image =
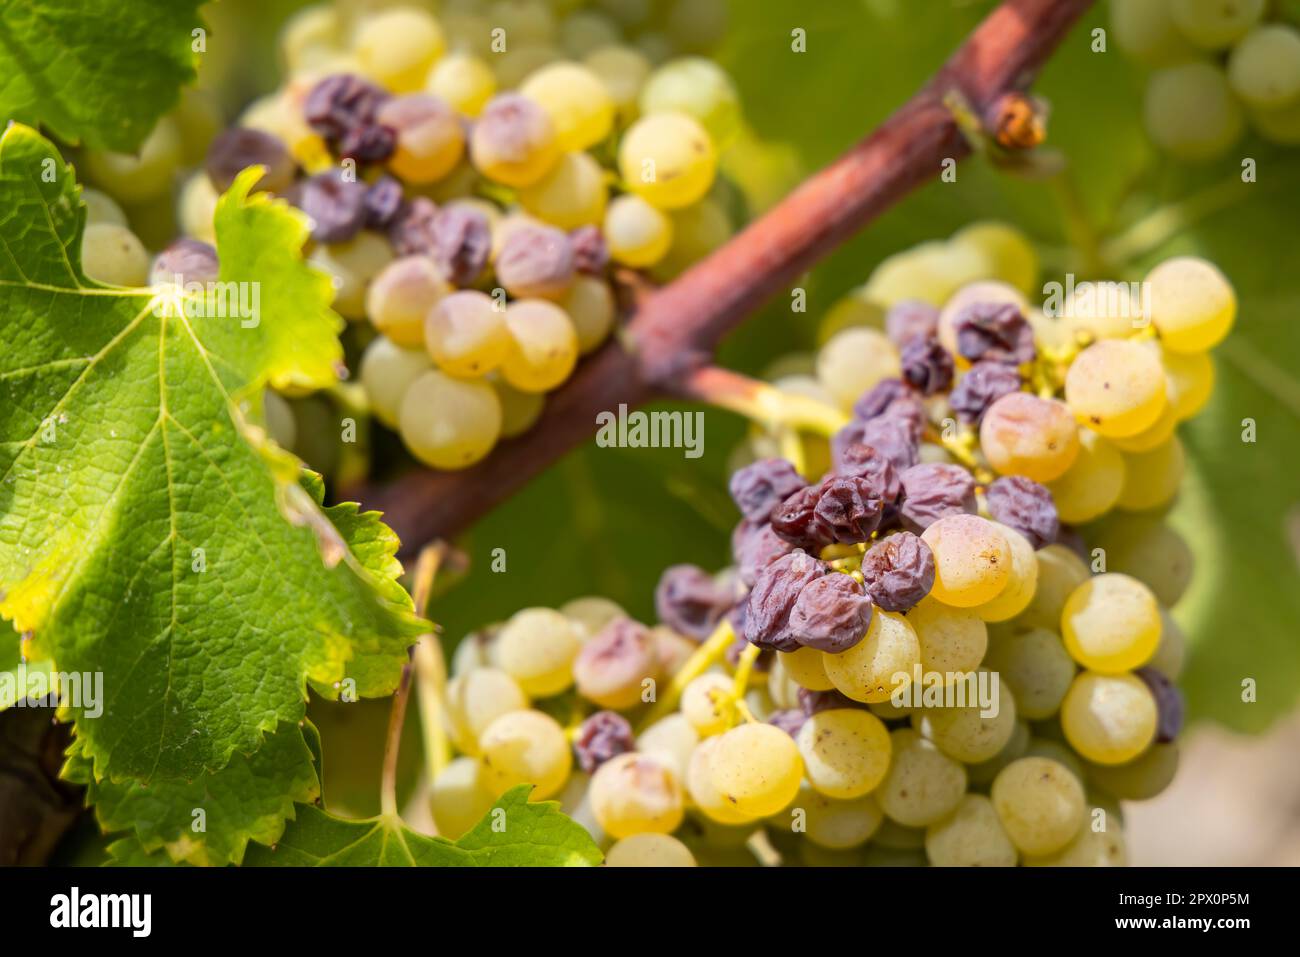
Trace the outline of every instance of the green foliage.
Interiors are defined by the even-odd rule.
[[[248,192],[258,173],[249,170],[220,201],[216,217],[222,281],[262,290],[258,321],[214,315],[174,293],[108,288],[86,279],[77,260],[84,215],[73,179],[50,144],[27,127],[13,126],[0,143],[0,237],[9,254],[0,262],[0,335],[7,344],[0,366],[0,614],[35,634],[33,658],[54,661],[60,670],[104,672],[103,715],[78,722],[79,752],[94,762],[96,777],[187,780],[224,767],[234,754],[256,752],[264,733],[303,717],[307,681],[329,697],[348,679],[362,696],[386,695],[395,687],[408,643],[424,629],[396,581],[395,539],[376,517],[347,504],[321,509],[321,485],[253,427],[266,381],[328,384],[340,353],[328,279],[302,263],[306,221],[284,204]]]
[[[203,25],[197,13],[201,0],[24,0],[0,6],[0,119],[42,125],[67,142],[126,152],[137,149],[158,118],[177,102],[180,87],[195,79],[194,31]]]

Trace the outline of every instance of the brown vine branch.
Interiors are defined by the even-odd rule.
[[[385,485],[358,490],[365,506],[381,509],[408,551],[436,537],[452,538],[595,432],[598,412],[640,404],[658,395],[680,394],[682,381],[706,363],[723,336],[825,255],[939,172],[944,161],[965,158],[973,149],[945,100],[957,95],[978,118],[992,116],[1003,95],[1023,91],[1077,19],[1091,6],[1093,0],[1005,0],[975,30],[934,77],[864,141],[803,183],[784,200],[704,260],[662,289],[643,292],[624,335],[582,363],[572,379],[549,398],[545,412],[528,434],[502,444],[478,466],[459,472],[413,471]]]

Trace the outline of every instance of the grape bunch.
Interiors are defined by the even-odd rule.
[[[1300,145],[1300,28],[1280,15],[1272,18],[1268,0],[1111,0],[1111,29],[1116,42],[1127,55],[1152,70],[1145,93],[1144,118],[1149,133],[1157,145],[1176,158],[1192,162],[1207,161],[1223,155],[1239,141],[1248,125],[1267,141],[1290,146]]]
[[[643,270],[657,281],[671,278],[730,238],[734,197],[718,174],[718,158],[742,125],[738,97],[727,73],[698,53],[717,41],[726,19],[717,3],[603,2],[591,8],[542,0],[446,2],[439,17],[416,6],[319,5],[302,11],[286,25],[280,44],[287,75],[281,88],[251,103],[232,128],[210,137],[202,164],[180,187],[177,214],[183,236],[152,260],[108,196],[87,191],[91,213],[82,253],[90,276],[116,284],[217,279],[212,220],[217,197],[245,167],[260,165],[265,171],[256,188],[296,205],[311,219],[310,261],[333,278],[336,310],[354,324],[346,340],[370,413],[428,467],[457,470],[481,460],[500,439],[520,435],[540,417],[546,395],[568,379],[580,359],[607,340],[619,320],[613,269]],[[175,119],[161,122],[138,158],[96,153],[87,164],[94,181],[125,200],[158,189],[183,162]],[[301,401],[292,409],[269,394],[268,423],[286,445],[310,443]],[[316,449],[318,469],[338,453]]]

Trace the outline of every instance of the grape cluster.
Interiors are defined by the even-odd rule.
[[[645,270],[656,280],[668,280],[730,238],[732,196],[718,174],[718,158],[742,125],[738,97],[728,74],[701,54],[718,41],[725,26],[724,3],[601,0],[592,6],[543,0],[450,0],[435,16],[419,7],[398,5],[357,12],[355,5],[317,5],[300,12],[285,27],[280,44],[287,75],[283,87],[251,104],[233,127],[210,137],[201,167],[181,185],[177,212],[185,250],[204,244],[205,260],[186,259],[185,281],[217,278],[212,219],[217,197],[243,168],[257,164],[266,169],[256,188],[284,198],[311,219],[310,261],[334,279],[336,310],[354,324],[344,341],[375,420],[399,433],[409,452],[430,467],[457,470],[481,460],[501,438],[522,434],[541,416],[546,394],[568,379],[580,357],[603,344],[619,320],[613,269]],[[88,274],[105,282],[142,286],[149,278],[149,255],[114,202],[102,193],[87,191],[90,219],[82,252]],[[93,180],[126,201],[159,189],[184,162],[178,120],[168,116],[155,130],[139,158],[90,153],[86,166]],[[267,415],[278,439],[306,444],[300,401],[291,409],[271,395]],[[181,260],[171,246],[154,261],[153,281],[174,280]]]
[[[1269,18],[1271,5],[1264,0],[1111,0],[1111,29],[1116,42],[1127,55],[1153,70],[1147,86],[1144,111],[1146,126],[1153,140],[1170,155],[1188,161],[1207,161],[1222,155],[1236,144],[1249,124],[1263,139],[1286,145],[1300,145],[1300,30],[1290,21]]]

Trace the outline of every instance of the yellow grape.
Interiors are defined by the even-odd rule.
[[[1129,511],[1143,511],[1161,507],[1172,501],[1178,492],[1185,469],[1186,458],[1184,449],[1180,439],[1175,434],[1165,443],[1149,451],[1125,453],[1126,474],[1125,482],[1117,503],[1119,508]]]
[[[521,94],[540,105],[550,118],[555,128],[558,145],[562,150],[575,151],[586,150],[608,137],[613,125],[614,103],[602,80],[590,69],[577,63],[561,61],[547,65],[528,76],[519,88]]]
[[[795,799],[794,807],[803,811],[804,836],[815,845],[834,850],[842,850],[861,846],[876,833],[883,819],[883,814],[874,798],[869,794],[845,801],[829,797],[804,783]]]
[[[1265,0],[1168,0],[1169,13],[1178,30],[1198,47],[1209,50],[1217,50],[1231,46],[1241,40],[1263,16],[1267,5]]]
[[[1215,379],[1215,370],[1213,361],[1207,353],[1183,354],[1162,350],[1162,359],[1170,389],[1175,415],[1179,421],[1185,421],[1195,416],[1207,403],[1213,391]]]
[[[1141,679],[1131,674],[1104,675],[1088,671],[1076,677],[1062,704],[1060,720],[1062,729],[1071,747],[1086,760],[1102,765],[1118,765],[1134,760],[1151,744],[1156,732],[1157,710],[1153,695]]]
[[[693,679],[685,688],[681,696],[680,710],[702,738],[714,735],[725,729],[731,714],[729,699],[733,685],[732,678],[717,672],[709,672]]]
[[[1186,653],[1186,640],[1180,627],[1167,610],[1161,608],[1162,629],[1160,641],[1155,652],[1146,665],[1159,671],[1172,681],[1176,681],[1182,672]]]
[[[384,238],[371,231],[362,231],[353,239],[342,243],[317,245],[309,257],[308,263],[331,275],[335,290],[333,308],[347,319],[360,320],[365,318],[366,293],[370,283],[393,259],[393,250]]]
[[[818,712],[805,721],[797,736],[796,741],[807,778],[815,790],[829,797],[848,800],[867,794],[879,784],[889,767],[891,743],[886,727],[878,718],[864,710],[853,708],[836,708]]]
[[[894,254],[881,261],[872,272],[863,290],[866,297],[888,308],[903,300],[918,299],[938,306],[962,294],[957,291],[986,277],[990,264],[986,257],[971,245],[931,241]]]
[[[398,345],[407,348],[418,348],[425,343],[425,320],[431,309],[453,290],[431,258],[423,255],[410,255],[394,260],[375,276],[365,293],[365,311],[375,329]]]
[[[464,154],[465,134],[461,118],[445,100],[431,94],[415,93],[389,99],[378,109],[376,121],[393,130],[396,135],[395,149],[387,161],[390,170],[402,179],[412,184],[426,184],[441,180],[454,170]]]
[[[513,342],[501,365],[501,373],[508,383],[518,389],[529,392],[545,392],[562,384],[572,372],[578,358],[578,339],[573,323],[565,312],[555,304],[541,299],[524,299],[509,303],[505,313],[505,322]]]
[[[629,751],[602,763],[591,778],[589,796],[592,811],[598,823],[612,837],[625,838],[635,834],[655,833],[669,834],[679,826],[684,816],[684,793],[674,768],[656,756]]]
[[[1057,852],[1038,856],[1026,855],[1023,864],[1029,867],[1122,867],[1127,865],[1127,850],[1122,828],[1117,824],[1103,831],[1094,830],[1090,822],[1083,827],[1075,838]]]
[[[537,697],[548,697],[564,691],[573,684],[572,665],[582,645],[572,622],[560,612],[547,608],[536,607],[520,610],[506,623],[497,636],[494,657],[496,665],[517,681],[525,693]]]
[[[687,767],[686,778],[687,790],[694,805],[709,820],[728,825],[741,824],[755,819],[758,815],[745,815],[715,787],[712,777],[712,760],[722,739],[717,735],[703,739],[692,751]]]
[[[609,284],[599,277],[581,274],[576,276],[567,293],[558,303],[572,321],[577,336],[579,352],[585,354],[592,352],[606,341],[614,327],[616,316],[616,305]]]
[[[453,760],[437,774],[430,787],[429,805],[439,836],[455,841],[476,825],[494,805],[495,797],[488,785],[484,768],[474,757],[462,756]]]
[[[1234,322],[1237,308],[1235,292],[1225,276],[1215,265],[1196,257],[1178,257],[1161,262],[1144,279],[1150,290],[1152,320],[1166,349],[1178,353],[1204,352],[1216,345],[1226,337]]]
[[[637,833],[619,840],[609,848],[605,856],[605,867],[697,867],[696,859],[687,846],[671,835],[656,833]]]
[[[495,374],[487,378],[501,403],[502,417],[501,432],[502,438],[513,438],[529,430],[537,421],[544,410],[545,398],[544,394],[523,392],[506,383]]]
[[[559,159],[561,153],[554,126],[548,114],[535,102],[515,92],[495,95],[484,107],[470,137],[470,151],[474,166],[486,177],[511,187],[520,188],[533,184],[546,175]]]
[[[669,213],[673,231],[673,241],[666,256],[651,269],[652,278],[660,282],[669,281],[713,252],[731,237],[733,230],[731,219],[721,203],[711,197],[707,197],[683,209],[674,209]]]
[[[692,118],[682,113],[658,113],[638,120],[625,134],[619,148],[619,171],[627,187],[660,209],[676,209],[688,206],[701,199],[713,184],[717,162],[715,150],[707,132]]]
[[[150,268],[150,257],[140,240],[128,227],[106,222],[88,224],[83,231],[80,255],[82,270],[89,279],[109,285],[135,287],[143,286],[148,283]]]
[[[1000,772],[991,789],[991,800],[1006,833],[1017,849],[1025,855],[1045,855],[1061,850],[1076,836],[1084,825],[1086,812],[1083,788],[1078,779],[1064,766],[1045,758],[1027,757],[1013,762]]]
[[[640,112],[645,115],[667,112],[677,112],[691,116],[704,126],[718,150],[724,149],[734,141],[742,123],[739,96],[728,74],[713,61],[703,57],[683,57],[658,66],[645,82],[639,97]]]
[[[1068,407],[1056,399],[1044,399],[1026,392],[1013,392],[998,399],[986,410],[980,425],[980,446],[991,466],[1002,474],[1023,476],[1039,482],[1048,482],[1063,475],[1074,462],[1079,450],[1078,429]]]
[[[661,719],[639,734],[636,739],[636,750],[642,753],[653,755],[672,765],[681,779],[687,780],[687,771],[692,756],[700,742],[700,736],[684,715],[678,712]]]
[[[1056,632],[1043,628],[1033,628],[1001,637],[990,649],[985,664],[988,669],[998,673],[1001,681],[1010,687],[1015,696],[1020,717],[1030,720],[1044,720],[1057,713],[1077,671],[1076,665]]]
[[[371,342],[362,357],[360,368],[360,380],[369,400],[371,411],[384,424],[391,428],[397,428],[402,400],[413,381],[432,367],[425,352],[402,348],[380,334]]]
[[[926,674],[937,673],[949,676],[946,681],[956,680],[955,675],[976,671],[983,659],[988,645],[988,629],[980,616],[973,611],[952,607],[928,596],[907,612],[907,620],[915,630],[919,644],[922,669]]]
[[[1047,484],[1057,509],[1059,519],[1068,524],[1086,523],[1109,512],[1119,499],[1125,478],[1125,465],[1123,456],[1111,441],[1088,429],[1081,429],[1078,434],[1079,452],[1070,468],[1061,476]]]
[[[1038,564],[1035,551],[1031,543],[1017,531],[1006,526],[999,526],[1010,547],[1011,557],[1011,569],[1007,584],[995,598],[975,608],[975,612],[986,622],[1001,622],[1015,617],[1027,608],[1037,590]]]
[[[494,73],[485,61],[471,53],[455,52],[441,59],[429,74],[426,85],[428,92],[440,97],[461,113],[470,117],[477,117],[496,91],[496,81]]]
[[[1156,743],[1134,761],[1118,765],[1089,764],[1087,768],[1087,774],[1090,781],[1115,797],[1123,800],[1140,801],[1156,797],[1167,788],[1175,776],[1179,762],[1179,748],[1176,742]]]
[[[659,262],[668,252],[673,240],[672,219],[638,195],[626,194],[614,200],[606,210],[603,229],[610,256],[614,261],[636,268],[651,266]]]
[[[998,681],[996,700],[991,703],[993,714],[985,715],[980,706],[960,707],[938,707],[915,712],[911,719],[914,728],[950,757],[965,764],[976,764],[990,760],[997,756],[1009,742],[1016,730],[1016,708],[1014,696],[1006,684]],[[969,687],[974,691],[975,679],[969,679]]]
[[[786,671],[792,679],[802,687],[815,691],[831,690],[835,686],[827,675],[824,665],[822,652],[814,648],[804,646],[792,652],[778,652]]]
[[[182,162],[182,145],[180,133],[174,120],[165,116],[160,119],[135,153],[121,153],[93,150],[87,151],[84,157],[85,170],[91,180],[118,201],[129,204],[143,203],[170,193],[174,174]]]
[[[913,828],[923,828],[944,818],[957,808],[966,792],[967,774],[963,765],[944,754],[932,743],[910,728],[901,728],[890,733],[892,758],[887,774],[874,793],[884,813],[895,822]],[[919,844],[924,841],[924,834],[913,835]]]
[[[449,737],[458,750],[467,755],[477,755],[479,751],[478,739],[492,721],[503,714],[527,709],[530,703],[527,697],[514,679],[502,670],[488,667],[475,669],[453,678],[447,683],[443,698],[443,712]]]
[[[711,782],[714,788],[742,814],[754,817],[763,817],[776,813],[789,805],[798,792],[803,775],[803,764],[798,748],[787,733],[770,724],[746,723],[722,733],[709,761]]]
[[[354,42],[354,51],[363,74],[390,90],[399,93],[413,92],[423,86],[430,68],[445,50],[446,40],[438,23],[428,12],[412,7],[396,7],[367,16],[358,27]]]
[[[902,373],[898,349],[883,332],[865,327],[851,327],[836,334],[822,346],[817,355],[816,366],[817,379],[841,407],[849,410],[862,394],[884,379],[897,377]]]
[[[537,218],[565,230],[572,230],[581,226],[599,224],[604,217],[607,195],[605,172],[598,162],[585,152],[571,152],[563,155],[553,168],[542,179],[519,191],[519,200],[524,209]]]
[[[1100,673],[1117,674],[1140,666],[1151,658],[1159,642],[1162,626],[1157,602],[1150,589],[1135,578],[1117,572],[1109,572],[1091,578],[1077,587],[1067,600],[1062,613],[1061,626],[1064,643],[1071,656],[1084,667]]]
[[[1128,340],[1109,339],[1096,342],[1081,352],[1072,363],[1066,375],[1065,390],[1066,402],[1079,422],[1107,437],[1133,436],[1156,422],[1167,401],[1164,375],[1158,358],[1141,344]]]
[[[1144,118],[1148,133],[1156,145],[1176,159],[1193,163],[1210,161],[1222,155],[1239,140],[1244,130],[1243,109],[1229,87],[1225,73],[1218,64],[1196,60],[1159,69],[1148,78],[1144,104]]]
[[[870,703],[880,703],[888,700],[893,693],[911,683],[914,670],[920,663],[920,648],[916,633],[909,622],[902,615],[875,609],[868,630],[862,641],[842,653],[823,655],[823,663],[827,675],[838,690],[854,700]]]
[[[984,604],[999,595],[1010,580],[1012,565],[1011,547],[1001,528],[995,523],[974,515],[958,514],[945,517],[930,525],[921,536],[933,554],[935,565],[935,580],[930,594],[937,600],[956,607],[972,607]]]
[[[968,794],[962,798],[956,809],[948,816],[930,825],[925,831],[925,846],[927,858],[934,867],[1013,867],[1017,860],[1017,852],[1006,833],[989,798],[978,794]]]
[[[991,277],[1009,284],[1026,295],[1036,291],[1039,268],[1038,254],[1029,240],[1020,230],[1005,223],[993,221],[980,221],[962,228],[952,235],[950,243],[974,248],[987,259],[991,267]]]
[[[476,290],[459,290],[443,297],[427,310],[422,323],[423,343],[435,364],[450,375],[467,378],[480,376],[496,368],[510,351],[512,343],[505,319],[505,313],[490,296]]]
[[[218,196],[206,172],[200,171],[191,175],[183,184],[177,202],[177,212],[178,226],[183,234],[202,240],[215,245],[215,234],[214,219]]]
[[[519,710],[499,716],[489,724],[480,737],[480,759],[489,788],[497,795],[517,785],[525,783],[535,785],[529,799],[542,800],[559,793],[572,769],[571,748],[563,729],[551,716],[535,710]]]
[[[1076,587],[1089,578],[1090,573],[1088,567],[1078,555],[1065,545],[1053,544],[1036,551],[1039,567],[1037,588],[1029,604],[1017,619],[1017,623],[1027,626],[1045,628],[1054,632],[1059,630],[1062,610],[1069,595]]]
[[[428,370],[414,380],[403,397],[399,412],[399,429],[405,445],[419,460],[434,468],[453,469],[468,467],[485,457],[499,439],[502,421],[500,403],[490,386],[480,380],[474,381],[456,379],[436,370]]]
[[[653,67],[647,58],[639,50],[619,44],[617,38],[607,44],[598,44],[590,48],[583,59],[583,64],[600,78],[610,96],[620,122],[627,123],[636,117],[640,92]]]

